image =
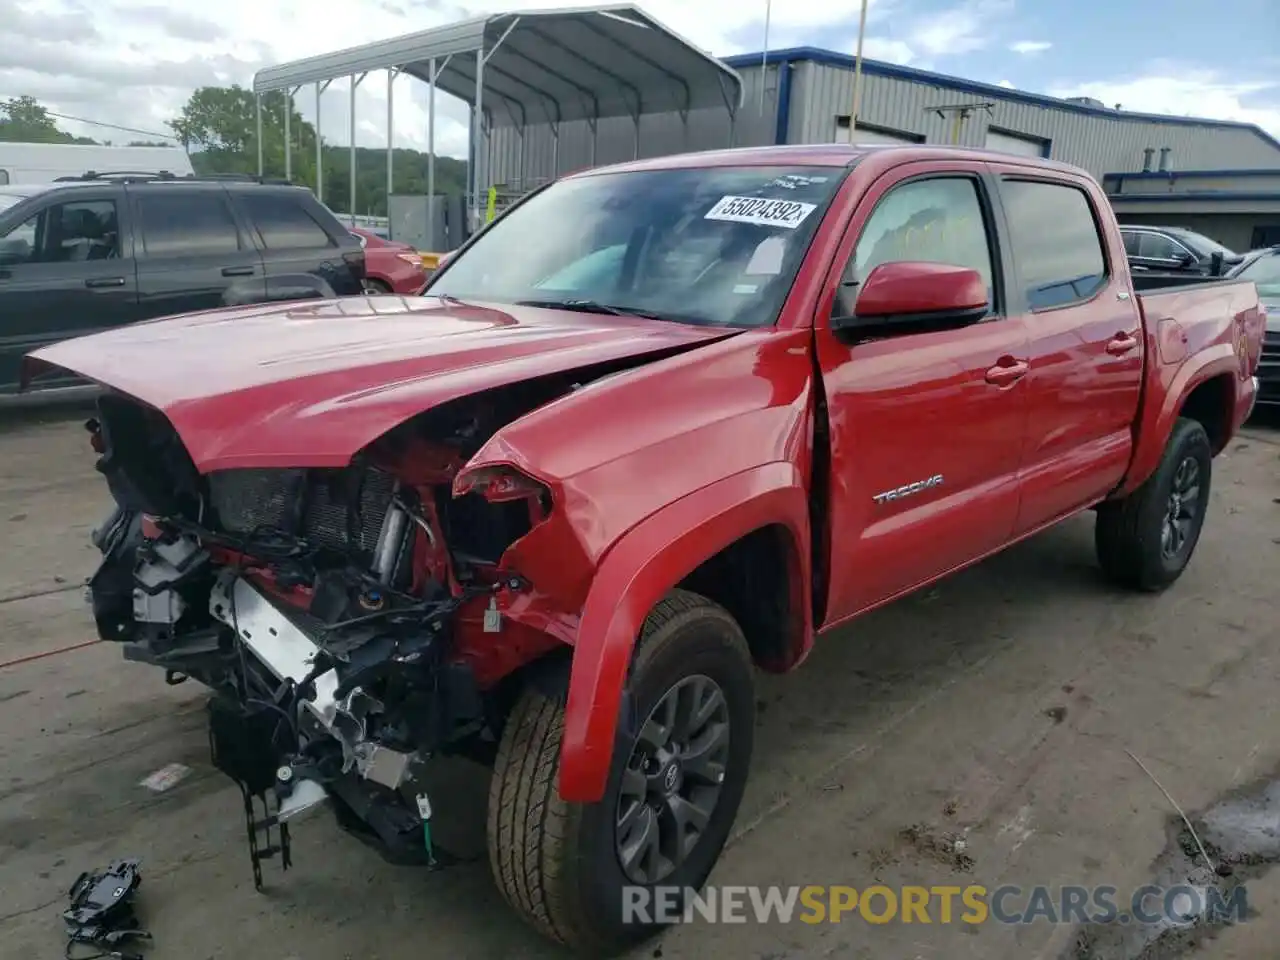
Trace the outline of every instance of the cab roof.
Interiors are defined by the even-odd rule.
[[[1011,164],[1079,175],[1085,172],[1080,168],[1053,160],[1020,156],[989,150],[943,145],[907,144],[853,144],[825,143],[757,146],[684,153],[630,161],[578,171],[570,176],[584,176],[605,172],[632,172],[682,168],[777,165],[851,167],[870,156],[889,158],[898,163],[932,160],[965,160]]]

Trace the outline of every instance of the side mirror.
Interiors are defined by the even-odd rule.
[[[1196,259],[1190,252],[1183,252],[1177,256],[1176,260],[1181,268],[1187,268],[1196,263]]]
[[[986,282],[978,271],[969,268],[933,262],[898,261],[881,264],[873,268],[861,285],[852,315],[832,315],[831,330],[842,338],[864,339],[868,337],[921,332],[962,327],[978,322],[987,315],[990,305]]]

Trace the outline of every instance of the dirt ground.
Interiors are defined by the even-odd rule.
[[[1092,516],[1077,519],[827,638],[804,667],[789,678],[762,677],[755,766],[733,839],[712,879],[719,884],[967,885],[1108,884],[1127,891],[1147,882],[1178,833],[1171,806],[1132,752],[1193,818],[1226,796],[1280,775],[1280,429],[1251,425],[1217,462],[1210,518],[1192,565],[1176,587],[1158,598],[1116,593],[1100,583],[1092,555]],[[321,814],[294,827],[294,869],[284,876],[268,865],[269,893],[253,892],[238,794],[208,763],[200,690],[166,686],[157,670],[123,662],[118,650],[104,643],[14,664],[14,660],[86,642],[94,637],[81,585],[97,557],[87,539],[108,501],[74,410],[7,417],[0,428],[0,668],[0,957],[25,960],[62,955],[59,912],[78,872],[126,855],[144,858],[140,906],[154,958],[264,960],[559,957],[506,910],[482,860],[432,875],[386,865]],[[635,955],[667,958],[1050,958],[1087,955],[1071,945],[1080,931],[1056,925],[870,924],[855,918],[839,924],[683,924]],[[1260,860],[1247,878],[1254,917],[1202,944],[1187,936],[1147,956],[1269,957],[1280,934],[1280,885]],[[435,819],[461,853],[482,853],[485,778],[470,767],[448,772]],[[167,793],[151,793],[139,781],[171,762],[191,767],[190,775]],[[1136,947],[1102,946],[1093,955],[1134,960]]]

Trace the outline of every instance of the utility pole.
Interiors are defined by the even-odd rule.
[[[856,126],[860,108],[862,77],[862,65],[864,38],[868,4],[868,0],[861,0],[860,18],[855,60],[853,99],[849,131],[850,143],[856,142]]]
[[[761,59],[761,68],[759,102],[760,114],[763,118],[765,107],[765,91],[767,71],[771,14],[771,0],[766,0],[765,6],[764,32]]]

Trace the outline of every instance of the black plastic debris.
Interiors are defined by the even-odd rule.
[[[65,951],[66,960],[93,960],[97,958],[117,958],[121,960],[140,960],[141,954],[125,949],[131,940],[151,940],[151,935],[140,927],[134,908],[134,894],[142,880],[137,859],[115,860],[103,870],[82,873],[70,888],[68,909],[63,913],[68,939]]]

